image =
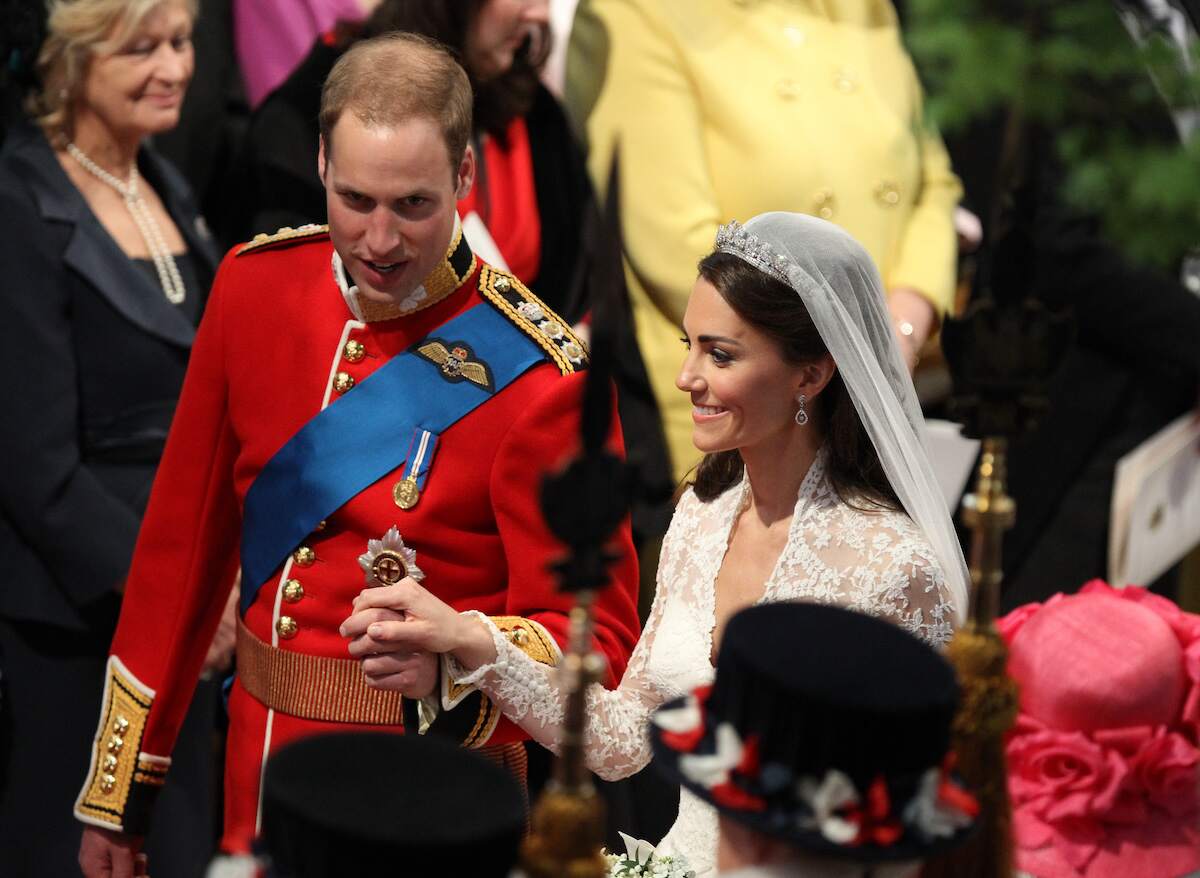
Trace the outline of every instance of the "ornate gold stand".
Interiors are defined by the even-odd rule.
[[[522,847],[522,866],[528,878],[604,878],[609,869],[601,853],[604,839],[605,813],[603,800],[597,795],[584,762],[585,693],[587,685],[602,678],[604,667],[603,660],[591,648],[593,622],[591,608],[594,592],[586,590],[578,593],[577,604],[571,612],[570,648],[560,668],[568,695],[559,757],[553,778],[534,807],[531,820],[531,830]]]
[[[974,878],[1009,878],[1012,874],[1012,832],[1003,737],[1016,717],[1017,688],[1006,672],[1007,650],[993,623],[998,611],[1001,579],[1001,543],[1003,534],[1015,521],[1015,503],[1005,492],[1006,439],[985,438],[974,492],[963,498],[963,521],[973,532],[969,562],[972,585],[971,613],[968,623],[957,632],[947,649],[947,655],[956,668],[962,690],[962,703],[952,729],[959,771],[980,800],[981,810],[978,830],[964,846],[927,864],[922,873],[925,878],[947,878],[970,875]]]

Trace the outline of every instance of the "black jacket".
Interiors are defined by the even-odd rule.
[[[87,627],[98,604],[110,603],[126,573],[146,501],[184,376],[196,327],[118,247],[66,175],[41,132],[25,125],[11,133],[0,152],[0,264],[5,268],[0,303],[0,371],[8,376],[0,438],[0,614],[9,619],[32,620],[78,630]],[[218,257],[180,174],[151,152],[143,150],[138,168],[160,197],[184,237],[202,289],[207,292]]]
[[[1063,497],[1111,437],[1139,429],[1143,438],[1195,403],[1200,372],[1200,298],[1184,288],[1175,273],[1134,263],[1105,237],[1098,218],[1078,212],[1067,203],[1063,190],[1065,171],[1058,159],[1051,132],[1038,130],[1031,133],[1025,174],[1013,195],[1016,227],[1033,242],[1032,286],[1027,292],[1055,311],[1067,311],[1074,316],[1075,336],[1048,388],[1050,408],[1035,430],[1011,444],[1008,462],[1009,492],[1017,501],[1017,521],[1004,540],[1003,561],[1007,582],[1023,572],[1024,561],[1056,515]],[[956,170],[963,179],[968,205],[986,219],[996,193],[992,192],[1004,122],[995,118],[948,142]],[[1028,587],[1006,590],[1001,601],[1004,610],[1082,585],[1083,577],[1104,575],[1093,558],[1062,564],[1079,581],[1055,581],[1055,576],[1020,576]],[[1177,137],[1164,108],[1151,108],[1142,119],[1111,119],[1149,142]],[[1098,503],[1090,519],[1072,524],[1106,534],[1110,509]],[[1129,424],[1130,411],[1138,412],[1139,424]],[[1196,225],[1196,242],[1200,245],[1200,224]],[[1106,449],[1107,456],[1127,449]]]

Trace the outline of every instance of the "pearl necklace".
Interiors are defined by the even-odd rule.
[[[139,192],[139,175],[136,165],[131,169],[128,182],[123,182],[94,162],[73,143],[67,143],[66,148],[67,153],[88,172],[117,191],[121,196],[148,249],[160,280],[160,284],[168,301],[177,306],[185,300],[186,289],[174,258],[165,242],[158,224],[152,214],[146,201]]]

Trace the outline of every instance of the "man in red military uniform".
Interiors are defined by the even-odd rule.
[[[258,827],[262,763],[279,745],[316,732],[430,726],[519,767],[521,734],[479,692],[462,692],[439,676],[436,657],[417,653],[404,668],[405,690],[431,693],[417,704],[369,683],[338,630],[362,588],[412,575],[456,610],[481,610],[539,661],[557,662],[570,600],[557,592],[546,566],[559,549],[540,517],[539,476],[559,461],[577,433],[584,350],[564,325],[513,278],[478,261],[463,238],[454,204],[472,186],[471,91],[464,72],[444,50],[416,37],[392,36],[362,43],[342,58],[326,84],[322,102],[321,172],[327,191],[330,224],[264,235],[227,256],[218,273],[129,575],[88,777],[75,807],[86,828],[79,858],[88,876],[127,876],[202,662],[239,562],[243,572],[237,674],[230,693],[224,850],[246,851]],[[620,532],[616,584],[598,599],[596,638],[616,682],[637,636],[635,559],[626,525]]]

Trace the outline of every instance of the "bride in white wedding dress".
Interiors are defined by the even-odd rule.
[[[594,684],[587,693],[587,765],[606,780],[630,776],[650,762],[647,719],[658,705],[713,680],[713,661],[726,620],[751,603],[792,600],[836,604],[891,621],[932,645],[944,645],[966,612],[966,567],[924,449],[915,392],[895,342],[877,271],[864,250],[840,228],[806,215],[774,213],[722,228],[715,252],[704,260],[682,324],[687,352],[676,384],[693,399],[694,443],[706,454],[693,485],[682,495],[664,541],[652,610],[620,684],[614,691]],[[413,581],[365,592],[354,605],[358,614],[376,606],[405,611],[406,619],[370,629],[381,653],[431,649],[449,653],[448,669],[456,684],[477,686],[535,739],[551,749],[557,748],[565,703],[553,668],[537,663],[515,646],[481,613],[456,614]],[[714,874],[718,822],[710,806],[683,790],[677,820],[657,850],[686,856],[699,877]],[[386,654],[363,659],[368,675],[385,680],[391,657]]]

